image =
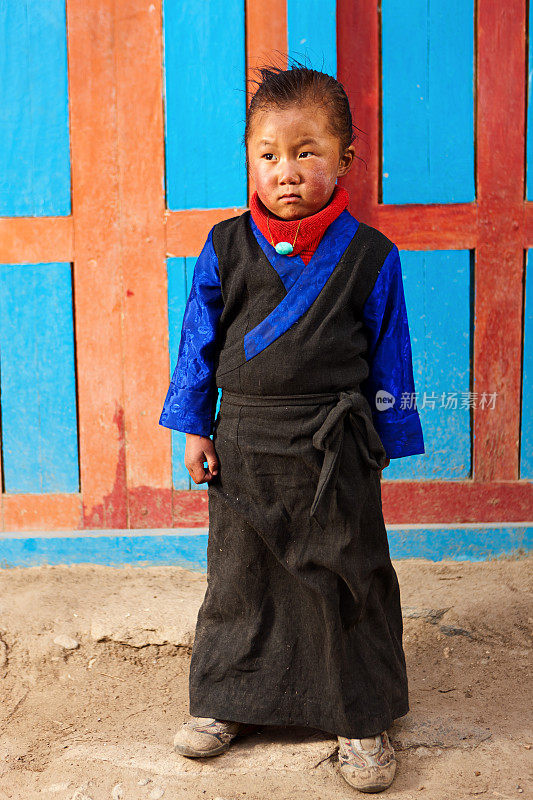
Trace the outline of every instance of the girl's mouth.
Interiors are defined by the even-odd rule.
[[[299,195],[295,194],[289,194],[281,196],[280,200],[283,202],[291,203],[301,199]]]

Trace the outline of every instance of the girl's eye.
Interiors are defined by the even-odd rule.
[[[265,153],[267,154],[263,154],[262,158],[263,158],[270,161],[271,160],[274,158],[274,154],[270,153]]]
[[[302,151],[304,152],[300,153],[300,157],[305,157],[310,155],[314,155],[309,151]]]

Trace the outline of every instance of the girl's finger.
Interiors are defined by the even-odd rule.
[[[208,465],[208,469],[211,475],[216,475],[218,472],[218,461],[215,455],[207,452],[206,457]]]
[[[198,484],[206,480],[205,476],[206,472],[204,465],[200,460],[189,466],[187,466],[190,475],[194,482]]]

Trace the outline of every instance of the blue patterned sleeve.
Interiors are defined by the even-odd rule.
[[[212,435],[218,392],[215,381],[216,338],[219,319],[223,308],[218,261],[213,245],[211,229],[206,242],[196,262],[190,292],[185,306],[177,361],[159,420],[160,425],[183,432],[207,436]]]
[[[405,300],[400,258],[397,246],[393,245],[381,269],[373,289],[366,302],[363,311],[363,319],[368,338],[367,358],[369,365],[369,375],[361,385],[361,390],[371,406],[374,424],[390,459],[425,453],[422,430],[415,399],[411,344]]]

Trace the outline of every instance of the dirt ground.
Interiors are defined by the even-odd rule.
[[[264,727],[234,743],[228,752],[213,759],[185,759],[172,752],[173,734],[187,714],[188,665],[197,611],[205,590],[205,576],[175,567],[126,567],[121,569],[90,565],[0,569],[0,798],[67,800],[216,800],[335,800],[364,796],[347,785],[336,771],[336,738],[312,729]],[[394,784],[380,796],[404,800],[448,800],[533,797],[531,704],[532,696],[530,633],[533,620],[531,585],[533,557],[479,563],[412,560],[394,562],[400,580],[411,711],[388,730],[399,762]]]

